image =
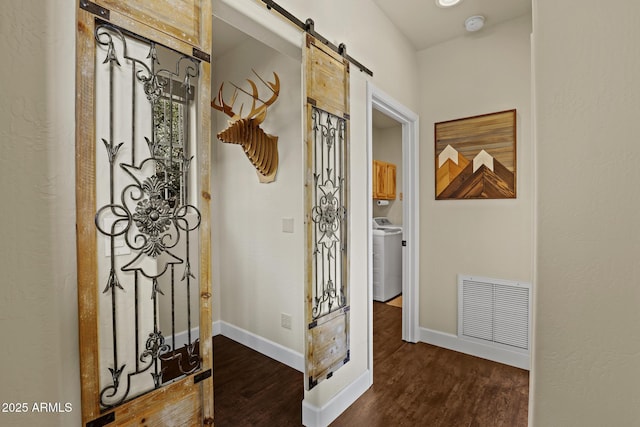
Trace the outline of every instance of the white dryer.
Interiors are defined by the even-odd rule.
[[[386,217],[373,218],[373,300],[385,302],[401,294],[402,292],[402,228],[398,226],[394,226]]]

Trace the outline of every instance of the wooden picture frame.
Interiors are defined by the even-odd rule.
[[[503,199],[516,198],[516,109],[442,122],[434,123],[435,159],[435,200],[466,199]]]

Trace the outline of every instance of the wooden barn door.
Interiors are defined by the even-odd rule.
[[[307,253],[306,258],[306,319],[308,327],[306,333],[306,388],[311,389],[321,381],[331,377],[335,371],[348,362],[350,357],[349,336],[349,266],[347,238],[349,233],[348,219],[349,181],[349,62],[307,33],[304,55],[306,90],[306,155],[305,212]]]
[[[184,426],[213,425],[213,409],[209,207],[211,0],[142,0],[133,2],[110,0],[78,0],[77,18],[76,125],[76,193],[79,324],[83,426]]]

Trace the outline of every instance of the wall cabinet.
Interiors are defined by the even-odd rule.
[[[396,199],[396,165],[391,163],[375,160],[373,160],[373,199],[394,200]]]

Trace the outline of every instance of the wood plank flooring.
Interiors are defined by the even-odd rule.
[[[412,344],[400,340],[401,322],[401,309],[384,304],[374,303],[374,384],[331,425],[336,427],[361,425],[372,426],[437,426],[512,427],[527,426],[528,392],[528,375],[527,371],[422,343]]]
[[[401,309],[381,303],[374,303],[374,385],[330,425],[337,427],[344,426],[420,426],[518,427],[527,425],[529,377],[526,371],[422,343],[412,344],[401,341]],[[214,383],[215,427],[262,426],[301,426],[301,402],[303,398],[303,377],[301,373],[221,336],[214,337]]]
[[[214,356],[214,422],[216,427],[253,427],[260,426],[279,427],[300,426],[302,417],[301,406],[304,391],[303,374],[291,368],[219,334],[213,338]]]

